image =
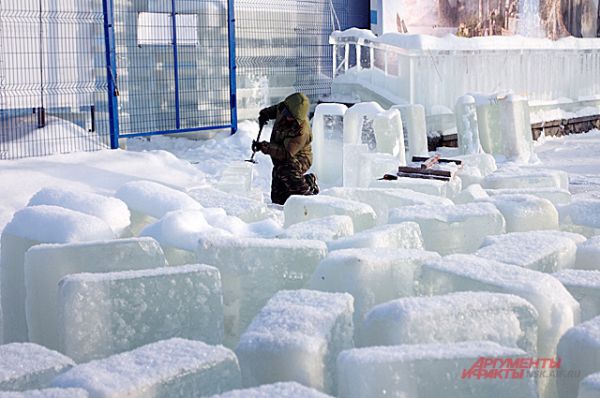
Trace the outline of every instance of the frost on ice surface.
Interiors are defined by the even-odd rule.
[[[557,231],[531,231],[529,232],[517,232],[501,235],[487,237],[482,246],[475,254],[480,257],[505,263],[512,264],[537,271],[550,273],[574,267],[578,243],[585,241],[585,237],[573,233]]]
[[[423,238],[426,250],[435,251],[441,254],[464,253],[473,252],[479,248],[487,235],[501,234],[505,232],[505,219],[496,207],[488,203],[472,203],[463,205],[449,206],[433,206],[429,205],[415,206],[409,206],[390,210],[389,223],[398,223],[412,221],[419,224]]]
[[[233,389],[241,387],[241,378],[237,358],[232,351],[221,346],[211,346],[201,342],[175,338],[147,345],[128,352],[111,356],[107,358],[78,365],[54,379],[52,383],[52,387],[69,388],[82,388],[88,391],[91,398],[105,398],[123,396],[146,396],[149,392],[153,398],[186,398],[192,396],[203,396],[217,394]]]
[[[557,354],[561,359],[561,370],[567,371],[581,371],[576,377],[563,377],[557,378],[557,383],[558,391],[561,397],[576,397],[579,383],[586,376],[593,373],[600,372],[600,318],[596,317],[586,322],[580,324],[568,330],[562,337],[558,346]]]
[[[150,270],[127,271],[95,274],[76,274],[67,276],[59,283],[59,332],[61,351],[79,363],[131,350],[149,343],[176,337],[198,340],[211,344],[221,344],[223,339],[223,308],[220,276],[216,268],[203,265],[189,265],[178,267],[157,268]]]
[[[403,223],[383,225],[360,232],[352,236],[329,242],[328,247],[330,251],[345,249],[360,248],[379,248],[402,249],[423,249],[423,240],[420,229],[418,224],[414,222],[401,222]]]
[[[591,198],[587,199],[580,199],[574,200],[569,204],[560,209],[561,217],[561,224],[572,224],[586,228],[591,229],[593,234],[597,234],[600,229],[600,200]]]
[[[25,285],[26,293],[25,308],[30,341],[38,343],[53,349],[59,349],[58,332],[58,283],[65,275],[80,273],[98,273],[155,268],[168,266],[162,250],[157,242],[151,238],[128,238],[130,239],[110,240],[97,242],[43,245],[39,245],[30,249],[25,256]]]
[[[600,315],[600,271],[592,270],[565,270],[553,274],[567,289],[571,294],[579,303],[581,307],[581,317],[582,321],[586,321]],[[600,261],[600,257],[597,257],[597,261]]]
[[[486,200],[496,206],[503,215],[506,221],[506,232],[516,232],[559,229],[559,219],[558,212],[552,203],[548,200],[532,195],[516,194],[510,195],[496,195]]]
[[[240,390],[235,390],[210,398],[292,398],[331,398],[331,396],[327,395],[312,388],[307,387],[295,382],[281,382],[279,383],[264,385],[257,387]]]
[[[353,347],[353,298],[349,294],[320,292],[308,290],[281,291],[274,295],[258,314],[241,337],[236,353],[239,357],[244,386],[252,386],[280,381],[294,381],[335,395],[336,385],[335,360],[341,351]]]
[[[25,253],[30,247],[42,243],[63,243],[112,239],[114,234],[110,227],[99,218],[82,213],[60,207],[43,205],[24,208],[15,213],[11,222],[5,227],[1,237],[0,272],[0,283],[1,305],[3,312],[3,337],[5,342],[27,341],[27,325],[25,319],[25,300],[24,261]]]
[[[118,199],[112,197],[108,197],[92,193],[72,191],[56,188],[44,188],[36,193],[29,201],[28,206],[50,205],[62,207],[97,217],[103,220],[110,226],[117,236],[122,236],[126,230],[130,223],[130,212],[125,203]]]
[[[187,193],[205,208],[223,208],[228,215],[237,217],[246,222],[252,222],[262,220],[268,216],[268,207],[263,203],[246,197],[224,192],[210,187],[190,189]]]
[[[600,236],[597,236],[590,239],[585,242],[579,244],[577,250],[577,255],[576,259],[575,268],[579,269],[592,270],[600,270]]]
[[[556,346],[559,339],[565,331],[580,321],[580,307],[577,302],[557,279],[550,275],[516,266],[482,258],[472,255],[451,255],[438,260],[425,263],[422,268],[422,274],[420,280],[420,289],[423,294],[434,295],[464,291],[485,291],[510,294],[522,297],[530,302],[536,309],[538,313],[538,355],[542,357],[553,357],[556,352]]]
[[[10,343],[12,344],[0,345],[0,391],[5,390],[18,391],[32,389],[38,389],[47,387],[54,377],[66,371],[72,367],[74,363],[71,359],[57,352],[35,344],[29,343]]]
[[[335,215],[321,218],[312,219],[307,221],[300,222],[292,225],[279,234],[277,238],[288,239],[308,239],[325,241],[325,242],[350,236],[354,234],[354,229],[352,220],[349,216],[343,215]]]
[[[490,340],[507,347],[519,348],[535,356],[537,349],[537,312],[531,304],[522,298],[512,295],[482,292],[462,292],[445,295],[429,297],[412,297],[402,298],[378,305],[367,314],[363,325],[360,346],[373,346],[436,343],[451,343],[465,341]]]
[[[360,202],[323,195],[313,196],[294,196],[289,197],[284,206],[285,226],[287,227],[300,222],[333,215],[346,215],[352,218],[355,232],[359,232],[372,227],[376,224],[376,215],[374,211],[370,206]]]
[[[406,189],[363,188],[339,187],[324,190],[321,194],[355,201],[364,203],[372,207],[377,215],[377,220],[378,224],[383,224],[387,222],[389,210],[393,208],[415,205],[452,205],[452,201],[446,198],[435,195],[430,195]]]
[[[82,389],[72,388],[65,389],[57,388],[47,388],[49,389],[36,390],[32,390],[17,392],[4,392],[0,391],[0,398],[88,398],[89,396],[87,391]]]
[[[486,189],[506,189],[537,188],[550,188],[568,190],[569,186],[569,181],[568,174],[563,171],[549,169],[529,167],[508,167],[508,166],[498,170],[484,178],[481,185]]]
[[[322,291],[350,293],[354,298],[354,319],[355,329],[359,330],[365,315],[373,306],[396,298],[415,295],[415,280],[420,273],[421,266],[425,261],[439,259],[439,254],[420,250],[404,249],[400,250],[386,249],[351,249],[332,252],[321,262],[315,271],[308,285],[309,288]]]
[[[520,379],[502,380],[486,379],[478,380],[474,378],[461,379],[462,370],[469,370],[479,358],[519,358],[528,355],[518,348],[508,348],[489,341],[472,341],[449,344],[423,344],[359,348],[342,352],[338,358],[337,365],[340,390],[339,398],[383,398],[391,396],[400,397],[439,398],[444,397],[479,398],[509,397],[514,398],[536,398],[537,394],[534,379],[527,377]]]
[[[235,345],[239,336],[272,295],[282,289],[298,289],[304,287],[320,261],[327,255],[327,248],[324,242],[309,240],[248,238],[205,236],[198,242],[197,257],[199,262],[217,267],[221,274],[224,301],[225,321],[225,341],[228,346]]]

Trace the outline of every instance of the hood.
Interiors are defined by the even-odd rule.
[[[305,94],[301,93],[296,93],[287,97],[284,101],[284,103],[289,112],[293,115],[294,118],[300,122],[303,121],[308,120],[308,114],[310,107],[310,102],[308,98]]]

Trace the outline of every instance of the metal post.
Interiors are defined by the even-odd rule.
[[[103,0],[104,27],[105,49],[107,75],[108,93],[109,128],[110,136],[111,149],[116,149],[120,146],[118,142],[119,136],[118,102],[116,83],[117,72],[116,57],[116,47],[114,33],[114,13],[113,0]]]
[[[179,67],[178,54],[177,38],[176,5],[176,0],[171,0],[172,12],[171,11],[172,23],[172,39],[173,51],[174,65],[175,93],[175,101],[176,123],[176,129],[181,129],[180,120],[180,109],[179,86],[179,75],[178,71]]]
[[[237,105],[236,88],[236,51],[235,28],[235,23],[234,0],[228,0],[228,7],[227,11],[228,15],[228,27],[229,61],[229,72],[230,94],[231,129],[232,134],[236,133],[238,125]]]

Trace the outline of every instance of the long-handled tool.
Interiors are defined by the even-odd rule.
[[[248,159],[245,161],[255,164],[259,163],[254,159],[257,151],[253,148],[257,147],[254,145],[260,142],[260,139],[261,135],[264,125],[264,124],[260,126],[259,132],[257,137],[256,140],[253,140],[252,150],[253,152],[250,159]]]

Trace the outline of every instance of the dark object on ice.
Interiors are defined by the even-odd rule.
[[[412,163],[420,163],[419,165],[407,166],[400,166],[396,175],[386,174],[379,180],[396,180],[400,177],[418,178],[425,179],[431,179],[445,181],[451,180],[455,175],[457,168],[444,168],[444,164],[454,164],[460,168],[462,165],[462,160],[444,159],[437,154],[429,158],[413,156]]]
[[[259,151],[270,156],[273,162],[271,193],[271,199],[273,203],[282,204],[292,195],[316,195],[319,190],[314,174],[305,174],[312,165],[312,134],[308,117],[310,106],[308,97],[301,93],[296,93],[289,96],[282,102],[260,111],[258,123],[275,120],[269,143],[265,141],[253,143],[253,150]]]

